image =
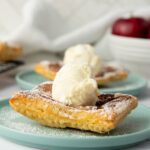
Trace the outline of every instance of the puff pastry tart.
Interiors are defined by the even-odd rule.
[[[17,47],[9,45],[8,44],[4,42],[0,42],[0,61],[6,61],[13,60],[17,58],[22,54],[22,50],[21,47]]]
[[[126,78],[127,78],[128,74],[129,73],[125,70],[121,68],[114,67],[113,65],[107,64],[106,64],[99,73],[95,77],[98,84],[99,85],[105,85],[111,82],[116,81],[122,80]],[[56,73],[58,72],[63,65],[61,62],[55,63],[47,61],[43,61],[35,65],[35,72],[45,77],[50,80],[54,80],[55,78]]]
[[[99,133],[106,133],[110,131],[115,128],[131,111],[133,109],[137,106],[137,98],[129,95],[121,94],[102,94],[97,97],[97,101],[95,105],[96,106],[82,106],[74,107],[68,106],[52,99],[51,94],[52,83],[46,82],[34,89],[30,91],[23,91],[16,94],[11,98],[9,102],[12,108],[16,111],[26,116],[31,119],[35,120],[41,124],[46,126],[60,128],[73,128],[83,130],[91,131]]]

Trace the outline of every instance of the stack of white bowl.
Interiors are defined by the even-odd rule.
[[[109,39],[110,49],[114,58],[125,67],[131,71],[134,72],[136,72],[143,75],[148,78],[150,78],[150,39],[134,38],[119,36],[113,35],[111,33]]]

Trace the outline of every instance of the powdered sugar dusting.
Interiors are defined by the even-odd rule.
[[[9,105],[5,105],[0,108],[0,125],[3,126],[8,127],[6,128],[17,130],[17,132],[23,133],[36,135],[40,136],[55,137],[64,138],[62,137],[75,138],[97,138],[101,137],[100,138],[112,136],[127,134],[136,132],[140,130],[143,130],[143,125],[145,128],[149,126],[149,125],[147,122],[141,121],[143,119],[143,115],[145,114],[139,115],[141,114],[137,112],[132,115],[133,113],[125,119],[125,121],[120,124],[116,129],[108,134],[103,135],[95,133],[84,131],[77,130],[73,129],[62,129],[52,128],[46,127],[41,125],[36,122],[29,119],[12,110]],[[136,123],[136,127],[135,125]]]
[[[50,63],[48,60],[43,60],[45,61],[41,61],[40,64],[47,67]]]
[[[132,102],[133,97],[129,95],[121,94],[115,94],[115,98],[108,102],[98,107],[96,106],[85,106],[73,107],[69,106],[69,112],[70,111],[76,112],[81,111],[87,111],[91,113],[93,113],[97,111],[99,111],[99,114],[102,115],[107,115],[108,119],[112,120],[111,119],[115,112],[115,114],[119,114],[123,112],[129,107]],[[23,96],[27,97],[32,100],[36,100],[38,99],[43,100],[47,102],[53,102],[53,104],[59,104],[59,106],[66,107],[68,107],[64,104],[57,101],[53,100],[51,93],[52,83],[48,81],[49,82],[45,82],[39,85],[32,90],[30,91],[25,91],[17,93],[20,94]],[[68,118],[71,118],[71,116],[65,113],[64,116]],[[48,106],[48,103],[47,104]]]
[[[43,100],[47,102],[53,101],[53,104],[58,104],[59,102],[59,105],[66,106],[66,105],[57,101],[53,100],[51,92],[52,87],[52,83],[49,81],[42,83],[41,84],[37,86],[33,89],[29,91],[24,91],[16,93],[13,97],[18,95],[18,94],[22,96],[27,97],[32,100],[38,99]],[[95,106],[81,106],[73,107],[69,106],[72,110],[77,112],[78,111],[84,110],[91,111],[91,112],[97,110],[97,107]]]
[[[19,114],[12,110],[9,106],[4,106],[0,111],[0,124],[9,128],[14,129],[21,132],[25,133],[38,135],[45,136],[56,136],[60,137],[64,136],[73,137],[81,138],[92,137],[98,136],[98,134],[90,132],[83,131],[71,129],[63,129],[51,128],[43,126]]]
[[[118,74],[118,71],[114,71],[116,72],[107,72],[104,76],[104,78],[108,78],[112,76],[114,76]]]
[[[46,60],[42,61],[38,64],[40,64],[46,68],[49,69],[49,65],[55,65],[57,64],[61,66],[64,64],[60,61],[55,62],[57,61],[52,62],[47,60]]]
[[[121,101],[115,102],[113,101],[105,104],[101,107],[103,108],[105,113],[107,113],[110,118],[112,117],[110,116],[114,113],[113,112],[117,114],[119,114],[126,110],[129,106],[130,104],[130,100],[124,100],[126,101]],[[111,106],[112,105],[114,106]]]

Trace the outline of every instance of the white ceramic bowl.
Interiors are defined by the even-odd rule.
[[[150,65],[150,39],[134,38],[119,36],[114,35],[110,34],[109,41],[109,46],[113,56],[119,62],[125,67],[131,71],[139,73],[145,76],[146,77],[150,78],[150,73],[149,69]]]
[[[116,43],[118,43],[122,45],[139,47],[146,48],[150,48],[150,39],[138,38],[127,37],[123,36],[119,36],[111,34],[110,33],[110,38],[111,42]]]
[[[114,49],[119,50],[122,52],[126,52],[131,53],[129,52],[137,53],[138,51],[138,54],[150,54],[150,47],[146,47],[148,48],[144,47],[140,46],[142,47],[138,46],[126,45],[121,44],[123,43],[115,42],[117,43],[113,42],[110,42],[110,46]]]
[[[146,62],[150,62],[150,54],[142,54],[131,52],[125,52],[118,50],[114,48],[112,48],[114,57],[117,58],[115,57],[125,58],[126,60],[130,59],[128,60],[138,60],[139,62],[142,61]]]

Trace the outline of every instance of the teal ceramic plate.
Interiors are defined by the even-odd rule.
[[[143,90],[144,91],[147,85],[147,81],[145,79],[138,75],[133,73],[130,73],[128,78],[127,79],[122,81],[116,82],[111,83],[104,87],[100,87],[100,92],[103,93],[114,93],[118,92],[120,93],[131,94],[136,96],[140,94]],[[47,79],[38,74],[33,71],[24,71],[26,72],[22,72],[18,74],[17,73],[16,80],[17,82],[21,88],[26,89],[31,89],[35,86],[41,83],[42,82],[47,81]]]
[[[44,149],[63,150],[78,150],[82,149],[91,150],[91,149],[98,150],[105,150],[122,149],[136,144],[149,138],[150,138],[150,118],[149,116],[150,112],[150,108],[140,105],[113,131],[106,135],[102,135],[90,132],[86,132],[78,130],[68,129],[60,129],[44,127],[37,123],[17,113],[11,109],[8,103],[8,100],[2,100],[0,103],[0,135],[14,142],[32,147],[40,148]]]

